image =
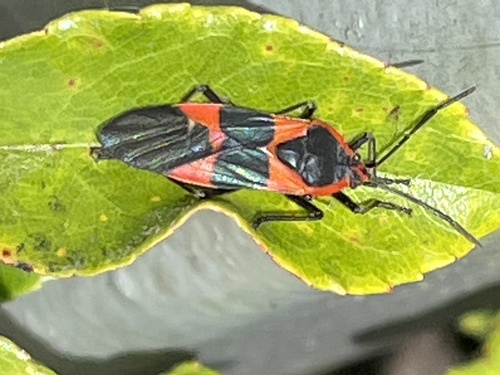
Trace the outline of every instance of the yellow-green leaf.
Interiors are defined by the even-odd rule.
[[[471,312],[463,317],[460,324],[463,330],[468,333],[472,333],[474,336],[478,336],[478,329],[482,335],[486,333],[487,326],[490,330],[486,336],[486,341],[482,350],[483,353],[481,358],[470,363],[462,365],[448,371],[447,375],[496,375],[500,373],[500,316],[498,313],[495,315],[489,312]]]
[[[205,367],[198,362],[187,362],[178,366],[172,370],[161,374],[168,375],[217,375],[218,372]]]
[[[49,369],[35,362],[27,353],[5,337],[0,337],[0,373],[3,375],[56,375],[56,373]]]
[[[0,374],[5,375],[56,375],[56,373],[33,360],[30,355],[10,340],[0,336]],[[160,373],[166,375],[216,375],[220,373],[204,366],[198,362],[193,361],[180,364],[170,371]]]
[[[492,311],[488,310],[477,310],[463,315],[459,321],[459,327],[460,331],[469,336],[482,340],[494,330],[496,322],[496,318],[497,314]]]
[[[42,285],[43,279],[41,276],[33,273],[29,273],[23,270],[4,264],[0,264],[0,303],[14,298],[29,292],[39,289]]]
[[[332,124],[349,138],[367,130],[374,133],[381,150],[392,144],[421,114],[447,97],[415,77],[361,54],[291,20],[275,16],[255,14],[235,7],[202,8],[181,4],[151,6],[136,14],[101,11],[88,11],[70,14],[49,24],[43,31],[27,35],[0,44],[0,174],[0,244],[11,251],[16,260],[30,264],[38,274],[58,276],[91,275],[128,264],[183,222],[187,214],[202,208],[220,209],[235,217],[280,265],[317,288],[343,293],[362,294],[388,291],[397,284],[420,280],[423,274],[450,263],[470,252],[472,245],[435,216],[399,198],[365,188],[348,194],[359,201],[375,196],[415,209],[412,219],[379,209],[358,217],[330,198],[316,202],[326,215],[320,223],[270,223],[253,232],[248,222],[259,212],[297,209],[275,193],[242,191],[202,204],[162,176],[130,168],[118,161],[95,162],[89,154],[89,147],[97,145],[96,132],[105,120],[125,110],[141,106],[176,102],[196,84],[207,83],[237,104],[272,112],[304,100],[314,100],[318,106],[317,117]],[[414,183],[407,192],[443,210],[480,238],[500,226],[500,186],[494,176],[500,176],[500,152],[469,119],[463,104],[455,104],[438,115],[380,170],[396,177],[411,177]]]

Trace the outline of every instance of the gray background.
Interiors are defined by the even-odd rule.
[[[499,233],[484,240],[485,246],[459,262],[427,276],[424,282],[396,288],[394,294],[365,297],[343,297],[312,290],[271,262],[244,232],[223,214],[201,211],[172,236],[128,267],[93,278],[75,278],[49,283],[40,291],[0,306],[0,333],[12,338],[36,357],[62,374],[153,374],[181,360],[195,357],[227,374],[322,374],[366,357],[392,353],[385,362],[385,371],[394,374],[440,374],[445,365],[455,360],[449,346],[448,326],[464,311],[471,308],[500,305]],[[191,3],[234,4],[292,17],[364,52],[391,63],[420,57],[426,63],[410,69],[433,85],[451,94],[477,83],[479,90],[465,101],[471,111],[471,117],[496,143],[500,144],[498,117],[500,53],[500,2],[492,0],[476,1],[403,0],[395,1],[358,0],[272,1],[255,0],[251,1],[196,1]],[[0,39],[41,28],[51,19],[73,9],[104,6],[102,1],[36,0],[0,1]],[[109,0],[108,6],[137,5],[149,2]]]

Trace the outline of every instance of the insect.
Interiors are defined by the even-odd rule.
[[[420,129],[441,110],[472,93],[476,87],[470,88],[428,110],[400,140],[381,156],[377,155],[375,135],[365,132],[349,141],[332,126],[313,117],[317,106],[311,101],[302,102],[272,114],[235,105],[219,96],[207,84],[194,87],[178,104],[161,105],[132,109],[106,121],[99,130],[98,136],[101,146],[92,150],[95,160],[116,159],[136,168],[161,174],[199,198],[211,198],[241,189],[265,190],[279,193],[305,210],[305,214],[287,213],[262,213],[255,217],[253,225],[256,230],[263,223],[275,221],[320,221],[325,214],[312,202],[315,197],[331,196],[355,214],[364,214],[376,208],[392,210],[411,216],[412,210],[394,203],[374,199],[358,204],[345,193],[349,190],[361,186],[383,189],[421,206],[446,222],[460,234],[476,245],[480,245],[479,241],[456,221],[443,212],[412,196],[391,186],[395,184],[409,185],[410,180],[384,178],[377,176],[377,168],[392,156]],[[209,102],[198,103],[191,100],[198,94],[204,95]],[[368,157],[363,161],[358,151],[366,144]]]

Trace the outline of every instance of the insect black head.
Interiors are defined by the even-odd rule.
[[[371,177],[370,173],[366,167],[361,160],[356,157],[351,159],[352,163],[347,167],[348,171],[348,175],[350,183],[350,187],[355,188],[366,183]]]

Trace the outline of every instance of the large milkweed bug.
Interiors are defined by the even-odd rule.
[[[331,125],[313,118],[317,106],[311,101],[305,101],[274,113],[269,113],[235,105],[216,94],[209,86],[201,85],[191,90],[178,104],[152,106],[129,110],[105,122],[97,134],[102,147],[91,150],[96,159],[118,159],[131,166],[163,175],[199,198],[211,198],[241,189],[255,189],[281,193],[306,211],[304,215],[286,213],[258,215],[253,222],[254,229],[270,221],[320,221],[325,214],[311,201],[316,197],[331,196],[355,214],[364,214],[375,208],[383,208],[411,215],[412,209],[376,199],[361,203],[354,202],[344,191],[361,186],[383,189],[411,201],[438,216],[471,242],[480,246],[479,241],[450,216],[406,193],[393,188],[392,184],[410,184],[409,180],[396,180],[377,176],[377,168],[387,160],[438,112],[472,93],[474,86],[428,110],[400,140],[381,156],[377,156],[376,139],[371,133],[363,133],[349,142]],[[210,103],[197,103],[191,101],[196,94],[203,94]],[[363,161],[358,152],[363,145],[368,145],[368,157]],[[297,111],[301,111],[298,116],[290,116]]]

